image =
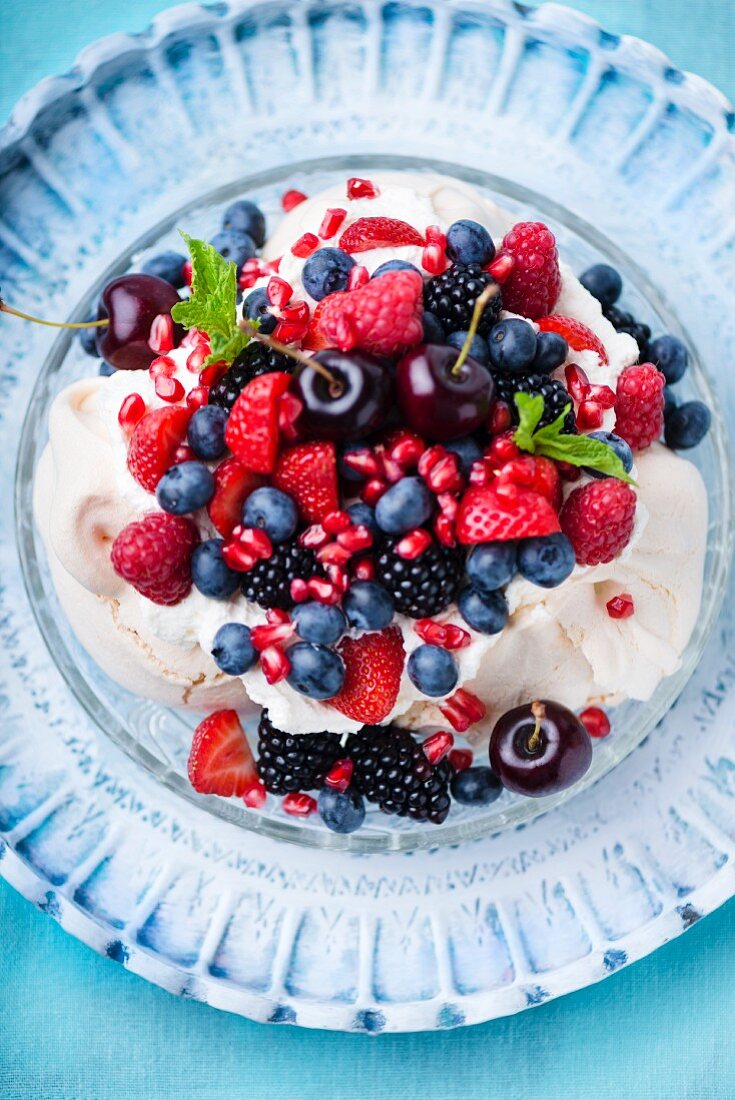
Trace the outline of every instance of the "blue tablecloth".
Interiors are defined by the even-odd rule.
[[[735,1094],[735,901],[694,927],[687,935],[600,985],[513,1018],[451,1033],[371,1039],[259,1026],[188,1001],[177,1001],[66,936],[57,925],[0,882],[0,1096],[9,1100],[141,1100],[219,1097],[388,1100],[396,1096],[434,1098],[609,1100],[730,1100]],[[7,117],[15,100],[44,75],[65,70],[85,43],[116,30],[138,31],[168,3],[151,0],[0,0],[0,122]],[[660,46],[679,66],[699,71],[735,99],[735,6],[728,0],[582,0],[574,4],[613,30],[641,35]]]

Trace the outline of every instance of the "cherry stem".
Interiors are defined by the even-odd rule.
[[[49,327],[64,329],[84,329],[100,327],[109,325],[109,317],[95,321],[68,323],[53,322],[39,318],[15,309],[11,307],[0,298],[0,311],[27,321]]]
[[[490,300],[497,296],[499,289],[498,283],[492,282],[484,289],[475,302],[468,332],[458,358],[451,371],[452,376],[457,376],[470,353],[471,344],[476,334],[484,308]]]
[[[255,339],[278,352],[287,356],[317,372],[329,383],[329,394],[335,400],[344,394],[344,385],[340,379],[315,359],[306,355],[302,352],[285,344],[271,336],[261,332],[252,325],[244,323],[240,326]]]
[[[532,754],[538,749],[540,741],[540,735],[542,723],[546,716],[546,709],[544,704],[539,701],[534,701],[531,705],[531,710],[536,723],[532,734],[527,743],[527,751]]]

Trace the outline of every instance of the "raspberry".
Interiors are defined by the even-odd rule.
[[[628,485],[614,478],[603,478],[589,483],[572,491],[565,503],[560,516],[561,528],[573,544],[577,563],[584,565],[595,565],[610,562],[622,551],[629,541],[633,530],[636,507],[636,495]]]
[[[561,288],[561,281],[555,237],[544,223],[532,222],[521,222],[514,226],[503,238],[501,253],[509,253],[514,262],[512,270],[503,285],[503,308],[534,320],[551,312],[559,296]]]
[[[116,573],[129,583],[142,595],[158,605],[174,605],[186,597],[191,589],[191,558],[199,539],[197,529],[189,519],[155,511],[127,525],[114,540],[111,551],[111,561]]]
[[[645,449],[660,438],[664,424],[664,395],[665,377],[653,364],[645,363],[631,366],[625,369],[618,378],[615,405],[616,419],[615,432],[635,450]]]
[[[321,301],[319,311],[318,334],[330,345],[346,352],[358,347],[379,355],[392,356],[420,342],[423,337],[422,305],[423,281],[418,273],[402,270],[389,273],[354,291],[334,293]]]
[[[364,217],[356,220],[339,238],[339,247],[349,255],[377,248],[387,248],[405,246],[424,246],[424,238],[414,227],[401,220],[385,217]]]

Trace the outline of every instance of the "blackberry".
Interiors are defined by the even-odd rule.
[[[651,336],[651,329],[647,324],[637,321],[632,314],[613,305],[604,311],[606,317],[617,331],[631,335],[637,342],[639,350],[639,362],[649,361],[650,351],[649,344]]]
[[[491,275],[483,270],[479,263],[465,264],[455,263],[442,274],[429,279],[424,288],[424,308],[434,315],[447,333],[468,330],[474,305],[478,296],[486,286],[494,282]],[[485,307],[478,328],[479,335],[486,336],[497,320],[501,307],[501,295],[497,294]]]
[[[265,373],[276,372],[291,373],[295,364],[294,360],[254,339],[237,357],[222,378],[211,387],[209,394],[209,404],[219,405],[229,411],[232,407],[243,388],[254,378]]]
[[[538,426],[544,426],[554,421],[572,401],[562,382],[541,374],[513,375],[499,373],[495,375],[495,397],[509,405],[513,423],[518,423],[518,413],[514,400],[514,393],[521,392],[534,396],[539,394],[544,397],[544,412]],[[564,422],[563,433],[574,434],[576,430],[573,410],[571,408]]]
[[[341,755],[341,738],[339,734],[324,732],[295,736],[280,730],[271,723],[267,711],[263,711],[258,728],[257,767],[259,775],[268,791],[277,794],[320,789],[328,772]]]
[[[463,579],[465,552],[459,547],[452,548],[433,541],[421,555],[411,560],[401,557],[394,550],[399,538],[387,538],[376,561],[376,579],[387,588],[393,597],[396,611],[414,618],[432,617],[446,608],[456,597]]]
[[[446,758],[434,766],[429,762],[421,746],[408,731],[397,727],[365,726],[360,732],[349,735],[344,752],[354,763],[352,785],[370,801],[376,803],[381,811],[439,824],[445,820],[450,808],[449,784],[454,771]]]
[[[293,605],[290,590],[291,581],[295,578],[307,580],[313,576],[325,577],[324,570],[312,550],[299,546],[297,540],[293,538],[287,542],[274,546],[272,555],[269,559],[260,561],[251,569],[243,574],[242,590],[246,598],[264,608],[277,608],[288,611]]]

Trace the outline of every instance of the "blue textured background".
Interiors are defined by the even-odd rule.
[[[433,1098],[609,1100],[730,1100],[735,1094],[735,1047],[731,1026],[735,1007],[735,901],[651,957],[597,986],[517,1017],[453,1033],[370,1039],[260,1026],[166,995],[76,942],[0,882],[0,1096],[9,1100],[135,1100],[220,1097],[385,1100],[395,1096]],[[141,0],[0,0],[0,122],[5,120],[17,98],[43,76],[70,68],[77,50],[98,37],[119,30],[138,31],[168,3]],[[735,99],[735,7],[730,0],[582,0],[573,4],[614,31],[638,34],[664,49],[678,66],[698,71]]]

